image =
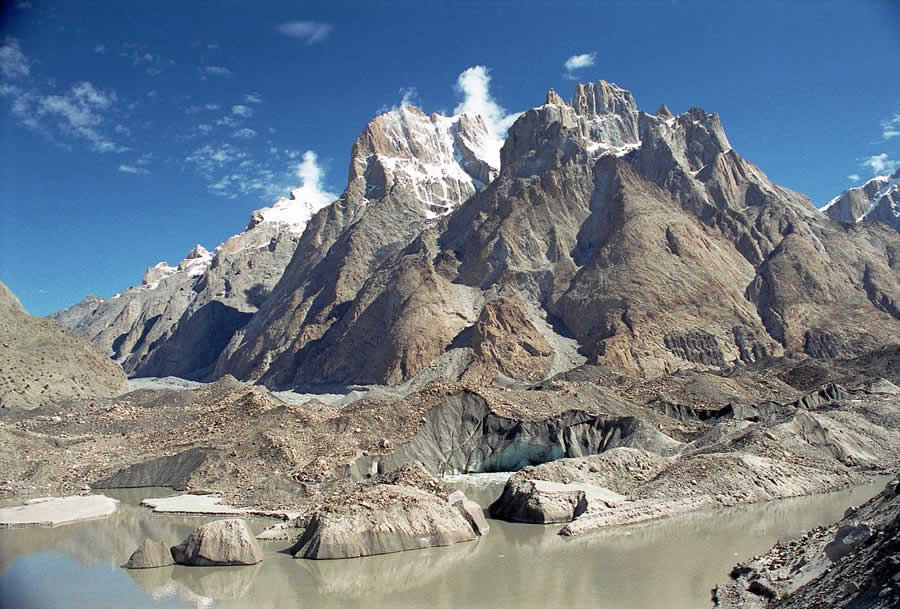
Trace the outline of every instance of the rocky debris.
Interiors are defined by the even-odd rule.
[[[0,508],[0,528],[51,527],[81,521],[107,517],[118,510],[118,501],[102,495],[87,495],[89,496],[46,497],[27,500],[20,506],[4,508]]]
[[[130,569],[136,569],[155,568],[167,566],[174,564],[172,553],[168,545],[163,542],[145,539],[142,543],[131,555],[124,567]]]
[[[29,408],[73,398],[115,395],[123,386],[126,380],[123,370],[116,364],[108,360],[98,348],[51,320],[28,315],[9,289],[0,282],[0,408]]]
[[[792,495],[813,493],[861,482],[865,476],[900,460],[896,395],[848,391],[848,397],[753,420],[672,416],[654,407],[663,399],[672,404],[697,406],[696,412],[779,397],[778,404],[792,404],[804,395],[778,379],[781,373],[798,362],[775,360],[767,368],[750,366],[718,376],[708,372],[687,371],[652,379],[636,378],[604,367],[587,367],[539,384],[520,387],[435,381],[400,399],[373,391],[337,409],[317,401],[286,403],[263,387],[244,385],[229,377],[191,390],[143,389],[113,398],[72,401],[30,410],[0,409],[0,472],[0,498],[74,493],[99,481],[127,484],[178,484],[193,493],[208,495],[241,512],[309,514],[333,496],[352,492],[356,481],[413,486],[446,498],[450,493],[431,477],[456,472],[512,471],[526,465],[544,464],[516,474],[553,482],[578,482],[608,489],[633,500],[708,496],[718,506]],[[825,364],[829,377],[853,387],[881,378],[897,378],[892,361],[900,352],[881,351],[846,368],[839,360]],[[424,469],[418,473],[402,466],[421,459]],[[870,366],[879,377],[864,376]]]
[[[809,609],[825,606],[838,608],[853,607],[884,609],[897,607],[900,596],[900,497],[897,493],[898,478],[889,483],[884,491],[846,516],[843,520],[829,527],[817,527],[796,539],[779,542],[767,553],[735,566],[730,573],[730,579],[718,585],[713,591],[713,601],[716,607],[730,608],[749,607],[764,609]]]
[[[835,401],[812,399],[794,401],[779,414],[759,422],[722,419],[670,457],[628,447],[611,448],[597,455],[555,461],[523,469],[510,477],[500,499],[491,506],[492,516],[509,520],[537,522],[573,522],[559,532],[563,535],[583,534],[607,526],[642,521],[715,506],[727,506],[825,492],[864,481],[863,472],[879,463],[883,466],[900,462],[897,446],[900,439],[900,420],[876,414],[878,400],[870,400],[871,405],[858,410],[835,407]],[[838,400],[850,394],[827,387],[813,396],[831,395]],[[592,496],[591,489],[599,488],[618,495],[611,500],[603,495]],[[897,408],[893,397],[882,400],[884,412]]]
[[[197,528],[182,543],[171,547],[171,554],[175,563],[193,566],[217,566],[252,565],[262,561],[264,557],[261,549],[243,519],[226,519],[212,522]]]
[[[296,557],[318,559],[350,558],[448,545],[476,539],[478,535],[470,522],[457,508],[438,496],[415,488],[386,484],[365,488],[349,496],[341,504],[324,506],[313,514],[305,531],[289,551]]]

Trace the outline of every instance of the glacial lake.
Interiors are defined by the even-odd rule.
[[[129,571],[120,567],[145,537],[176,544],[198,525],[224,516],[157,515],[137,505],[141,499],[173,494],[168,489],[133,489],[108,493],[122,501],[118,513],[108,518],[52,528],[0,530],[0,607],[12,609],[118,609],[122,608],[267,609],[347,607],[352,608],[497,608],[594,607],[601,609],[696,609],[711,606],[710,589],[725,578],[733,563],[766,551],[776,540],[795,537],[814,526],[837,521],[849,505],[859,505],[882,489],[887,478],[871,484],[826,495],[791,499],[717,511],[692,513],[666,520],[621,527],[582,538],[564,539],[555,534],[562,525],[542,526],[490,521],[492,531],[482,540],[449,547],[338,561],[297,560],[281,552],[291,544],[284,541],[263,543],[266,559],[254,567],[174,567]],[[503,480],[496,476],[471,483],[471,477],[453,483],[483,503],[500,493]],[[276,521],[249,517],[254,533]]]

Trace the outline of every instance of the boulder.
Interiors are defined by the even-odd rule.
[[[171,552],[174,561],[179,564],[197,566],[222,566],[255,564],[263,560],[263,552],[243,519],[226,519],[212,522],[197,528],[180,544],[172,547]]]
[[[511,478],[507,483],[500,498],[490,506],[490,513],[492,517],[509,521],[544,524],[570,522],[587,510],[587,500],[584,490],[578,486],[552,482]]]
[[[174,564],[172,554],[168,546],[162,542],[145,539],[142,543],[132,554],[124,567],[130,569],[137,569],[154,568],[168,566]]]
[[[870,527],[865,523],[858,523],[843,524],[836,532],[834,540],[830,542],[825,546],[824,550],[829,559],[833,562],[837,562],[843,558],[851,554],[871,537],[873,533]]]
[[[462,491],[456,490],[448,498],[448,503],[457,509],[469,523],[472,527],[474,532],[479,536],[483,536],[487,534],[490,528],[484,515],[484,510],[476,502],[469,500]]]
[[[316,511],[301,537],[288,551],[296,557],[316,559],[350,558],[448,545],[478,538],[474,528],[458,509],[437,495],[416,488],[387,484],[380,484],[356,492],[330,505]]]

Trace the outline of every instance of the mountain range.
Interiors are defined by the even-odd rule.
[[[836,198],[820,212],[805,196],[775,184],[731,147],[718,115],[694,107],[676,116],[664,106],[653,114],[639,110],[631,93],[609,82],[578,84],[568,102],[551,89],[543,104],[521,114],[503,141],[492,135],[479,115],[427,115],[411,105],[396,108],[370,121],[352,147],[347,187],[336,201],[319,209],[308,201],[285,199],[253,215],[247,228],[210,252],[198,246],[175,268],[163,263],[147,270],[142,285],[110,299],[88,298],[52,317],[100,346],[132,376],[177,376],[205,380],[229,375],[283,389],[322,383],[405,383],[424,373],[475,382],[503,379],[532,383],[582,364],[604,364],[649,377],[685,368],[718,368],[798,351],[819,358],[849,357],[900,340],[900,283],[898,279],[900,175],[875,179]]]

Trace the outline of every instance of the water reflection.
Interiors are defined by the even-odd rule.
[[[709,590],[724,576],[734,562],[765,550],[780,537],[794,536],[813,526],[838,519],[847,505],[860,503],[883,487],[881,483],[850,491],[713,512],[688,514],[678,518],[612,529],[585,538],[565,539],[555,534],[561,527],[514,524],[492,521],[490,534],[481,540],[443,548],[340,561],[311,561],[295,559],[281,552],[290,542],[265,542],[265,561],[250,567],[175,567],[131,571],[118,568],[145,537],[176,543],[194,527],[217,517],[156,515],[123,502],[119,513],[109,519],[75,524],[60,528],[0,531],[0,553],[3,571],[0,577],[0,606],[56,608],[152,607],[208,609],[338,607],[538,607],[567,605],[627,608],[657,608],[662,598],[671,609],[709,606]],[[257,533],[273,521],[251,518],[251,528]],[[143,491],[142,496],[160,496],[159,490]],[[47,573],[52,575],[53,587],[46,586]]]

